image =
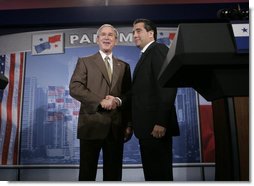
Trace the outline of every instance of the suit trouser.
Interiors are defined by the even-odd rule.
[[[152,138],[150,139],[140,139],[139,141],[142,161],[144,174],[146,182],[147,181],[173,181],[172,157],[172,138],[168,139],[164,138],[160,139]]]
[[[80,164],[79,181],[95,181],[96,177],[98,161],[99,157],[100,151],[102,148],[103,158],[103,181],[121,181],[122,177],[122,169],[123,147],[123,142],[120,140],[116,140],[113,138],[111,132],[107,137],[106,139],[100,140],[88,140],[80,139]]]

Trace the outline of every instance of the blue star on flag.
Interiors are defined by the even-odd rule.
[[[242,29],[243,32],[248,32],[248,29],[244,27]]]

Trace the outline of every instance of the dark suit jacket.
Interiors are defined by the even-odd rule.
[[[122,138],[124,129],[127,123],[130,118],[124,117],[122,115],[122,111],[124,108],[113,110],[115,111],[109,111],[103,110],[100,106],[100,102],[107,95],[117,96],[123,100],[123,107],[125,104],[125,93],[130,90],[131,84],[131,79],[130,68],[128,64],[120,60],[113,57],[113,72],[112,81],[110,84],[109,80],[104,62],[99,52],[94,55],[87,57],[83,58],[79,58],[75,69],[71,79],[69,87],[71,96],[76,99],[81,103],[78,122],[78,139],[102,139],[106,137],[110,129],[112,129],[113,133],[116,138]]]
[[[159,84],[157,79],[163,63],[169,49],[165,45],[153,42],[142,55],[140,59],[135,68],[133,76],[132,95],[132,112],[134,132],[135,136],[140,139],[152,138],[151,133],[155,124],[159,124],[167,128],[166,136],[170,137],[173,135],[179,135],[179,129],[177,119],[176,112],[174,104],[176,96],[177,90],[176,88],[162,88]]]

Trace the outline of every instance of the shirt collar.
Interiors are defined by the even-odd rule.
[[[141,51],[143,54],[146,50],[154,41],[152,41],[150,42],[146,45],[145,46]]]
[[[102,57],[102,58],[104,62],[105,57],[108,56],[109,57],[109,61],[108,61],[110,65],[111,70],[113,73],[113,64],[112,53],[108,55],[103,52],[104,51],[99,50],[100,53]]]
[[[100,53],[103,59],[104,60],[107,55],[110,59],[111,62],[112,59],[112,53],[111,53],[108,55],[103,52],[104,51],[99,50]]]

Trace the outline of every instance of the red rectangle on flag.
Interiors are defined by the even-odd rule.
[[[54,43],[60,41],[61,41],[61,35],[56,35],[49,37],[48,40],[49,43]]]

